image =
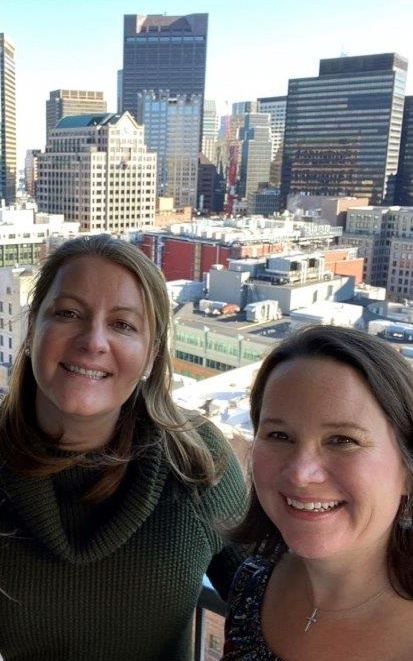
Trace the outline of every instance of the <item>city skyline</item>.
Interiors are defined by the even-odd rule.
[[[239,5],[233,0],[225,3],[210,0],[205,3],[167,0],[154,6],[137,5],[129,0],[122,6],[115,0],[91,0],[87,4],[74,0],[70,3],[45,1],[38,5],[32,5],[21,0],[3,0],[0,30],[10,38],[16,49],[17,119],[18,164],[21,168],[26,150],[45,147],[45,107],[50,91],[57,89],[103,90],[109,113],[116,111],[117,71],[122,67],[123,16],[129,13],[174,15],[201,12],[209,13],[206,86],[206,98],[216,100],[220,114],[229,112],[233,102],[267,96],[286,95],[289,78],[317,76],[320,59],[348,55],[395,52],[407,58],[413,67],[413,45],[409,32],[413,14],[413,3],[409,0],[393,0],[390,13],[387,4],[379,5],[372,0],[336,2],[332,13],[331,3],[326,0],[310,3],[306,0],[292,0],[286,7],[283,0],[258,0],[253,9]],[[408,72],[406,94],[413,94],[413,73]]]

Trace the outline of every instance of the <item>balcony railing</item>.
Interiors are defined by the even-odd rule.
[[[205,633],[206,629],[205,616],[206,611],[211,611],[221,616],[225,616],[226,610],[226,604],[219,596],[206,577],[204,577],[202,591],[199,598],[195,614],[195,629],[194,652],[194,661],[205,661]]]

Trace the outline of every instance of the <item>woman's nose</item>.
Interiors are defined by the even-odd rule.
[[[108,329],[105,324],[97,321],[93,321],[86,324],[77,338],[77,345],[80,350],[92,353],[104,353],[108,351],[109,347]]]
[[[325,481],[326,477],[326,471],[323,460],[318,451],[314,449],[308,450],[297,448],[284,467],[284,472],[290,482],[296,486],[302,487],[312,483],[321,483]]]

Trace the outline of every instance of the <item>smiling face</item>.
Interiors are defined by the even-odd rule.
[[[265,512],[280,531],[288,547],[301,557],[314,558],[336,556],[342,554],[351,558],[360,551],[385,552],[391,528],[399,507],[402,495],[406,493],[407,471],[403,463],[392,426],[361,376],[350,367],[327,358],[301,358],[280,364],[272,371],[265,386],[259,424],[253,448],[253,476],[257,495]]]
[[[64,433],[70,423],[77,422],[98,424],[111,431],[118,418],[121,406],[129,398],[145,371],[149,372],[152,365],[150,354],[150,335],[145,313],[143,294],[135,278],[127,269],[98,256],[81,256],[66,262],[59,270],[34,320],[31,333],[31,357],[33,373],[37,384],[36,413],[40,427],[50,433]]]

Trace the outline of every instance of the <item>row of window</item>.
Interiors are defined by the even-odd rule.
[[[243,345],[240,353],[238,345],[227,343],[223,340],[207,339],[206,346],[207,350],[241,359],[245,361],[254,362],[261,359],[266,350],[266,347],[260,348],[249,346],[247,343]],[[177,331],[176,336],[176,341],[180,341],[191,346],[197,346],[203,348],[204,344],[202,338],[182,332]],[[177,358],[181,358],[185,360],[190,360],[187,358],[183,358],[183,354],[187,353],[180,350],[175,350],[175,354]],[[201,365],[203,359],[201,356],[197,356]],[[190,362],[195,362],[191,360]]]
[[[5,355],[3,351],[0,351],[0,363],[5,364],[11,365],[12,361],[12,356],[10,353],[8,356],[8,360],[5,360]]]
[[[5,343],[4,340],[5,339],[1,333],[0,336],[0,346],[3,347]],[[11,349],[12,349],[12,339],[10,336],[8,339],[8,348]]]

